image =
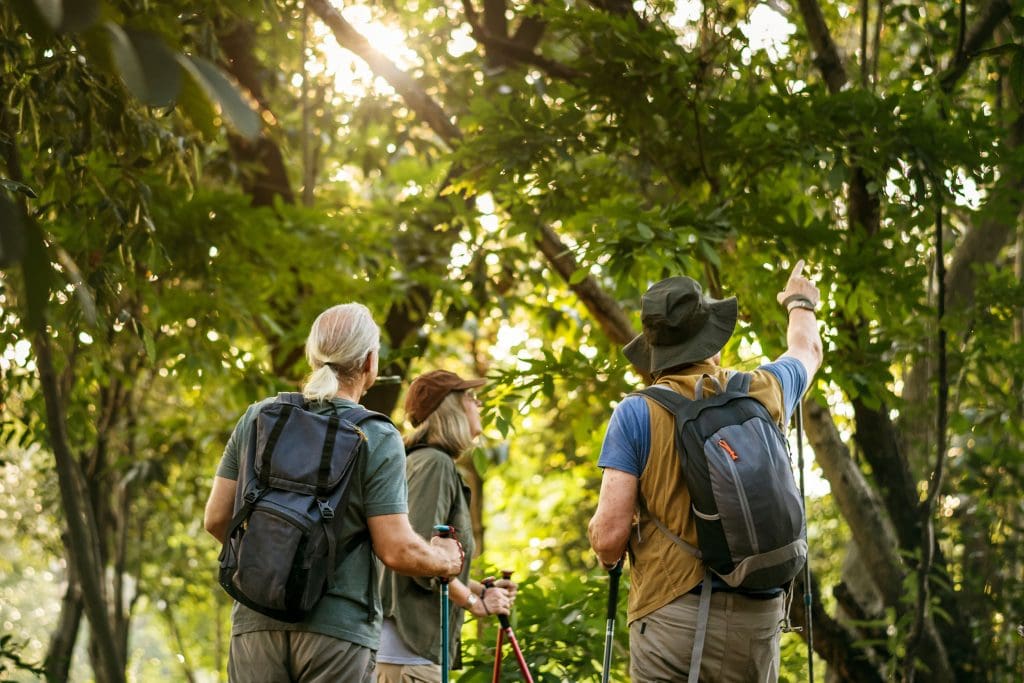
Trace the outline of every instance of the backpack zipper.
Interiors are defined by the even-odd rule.
[[[727,449],[723,447],[729,457],[725,460],[732,476],[737,490],[739,502],[747,529],[753,554],[760,554],[758,540],[754,528],[752,516],[742,480],[739,475],[735,461],[739,457],[733,458],[734,453],[731,448]],[[723,438],[719,444],[725,443]]]

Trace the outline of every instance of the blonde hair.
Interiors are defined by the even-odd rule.
[[[380,352],[380,330],[366,307],[357,303],[348,303],[334,306],[322,312],[313,323],[305,344],[306,358],[312,370],[303,387],[303,395],[308,400],[324,400],[335,397],[342,385],[350,383],[359,377],[369,353]]]
[[[438,407],[412,432],[405,436],[403,440],[407,449],[418,444],[426,444],[440,448],[454,457],[458,457],[472,447],[474,441],[463,401],[466,391],[452,391],[444,399]]]

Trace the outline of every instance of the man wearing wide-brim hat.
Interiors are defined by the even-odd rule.
[[[601,562],[611,568],[629,551],[631,574],[627,615],[630,633],[630,669],[632,681],[683,681],[689,672],[704,569],[697,557],[677,547],[677,539],[698,546],[689,491],[680,474],[673,416],[646,396],[630,395],[617,406],[610,421],[598,463],[604,470],[598,506],[589,526],[590,541]],[[704,294],[699,283],[688,277],[670,277],[651,286],[640,300],[643,332],[623,348],[624,355],[654,386],[693,399],[700,383],[703,395],[715,394],[726,385],[732,372],[721,366],[720,352],[733,333],[737,318],[737,299],[716,300]],[[779,665],[779,623],[783,616],[783,590],[735,591],[715,577],[711,581],[711,602],[699,672],[701,681],[738,680],[777,681]],[[802,275],[803,261],[798,261],[777,300],[788,312],[787,351],[779,358],[752,371],[748,394],[761,403],[781,428],[785,425],[820,365],[823,353],[815,313],[820,296],[816,286]]]

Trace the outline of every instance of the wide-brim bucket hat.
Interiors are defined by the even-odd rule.
[[[704,295],[700,284],[691,278],[679,276],[665,279],[651,286],[641,299],[641,320],[643,332],[622,348],[624,355],[636,368],[648,374],[653,374],[669,368],[696,363],[712,357],[722,349],[732,335],[737,321],[738,305],[735,297],[719,300]]]

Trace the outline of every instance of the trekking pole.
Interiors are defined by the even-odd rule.
[[[533,679],[514,633],[507,615],[499,614],[498,617],[501,628],[499,632],[498,649],[497,649],[495,666],[492,678],[493,683],[497,683],[500,671],[502,633],[506,636],[511,644],[522,674],[523,680],[527,683],[534,683]],[[494,580],[492,576],[483,580],[483,585],[489,589],[494,587]],[[510,580],[512,571],[503,571],[503,578]]]
[[[439,577],[441,594],[440,606],[441,636],[441,665],[442,683],[448,683],[449,677],[449,577]],[[437,525],[433,528],[441,538],[451,538],[454,533],[454,528],[447,525]]]
[[[811,572],[809,563],[810,557],[809,551],[804,570],[804,588],[805,626],[807,633],[809,683],[814,683],[813,655],[812,600]],[[803,441],[803,425],[802,402],[797,402],[796,414],[797,446],[800,489],[804,512],[805,522],[804,526],[805,542],[807,541],[807,525],[806,500],[804,476]]]
[[[498,628],[497,639],[495,653],[495,660],[492,675],[492,683],[499,683],[503,654],[502,650],[504,639],[504,629]],[[488,588],[493,587],[494,581],[492,577],[484,579],[483,584]],[[507,578],[506,574],[510,575],[510,573],[503,572],[503,577]]]
[[[623,566],[623,557],[614,566],[608,570],[610,582],[608,601],[605,644],[604,650],[601,683],[609,683],[613,640],[617,609],[617,603],[619,584]]]

